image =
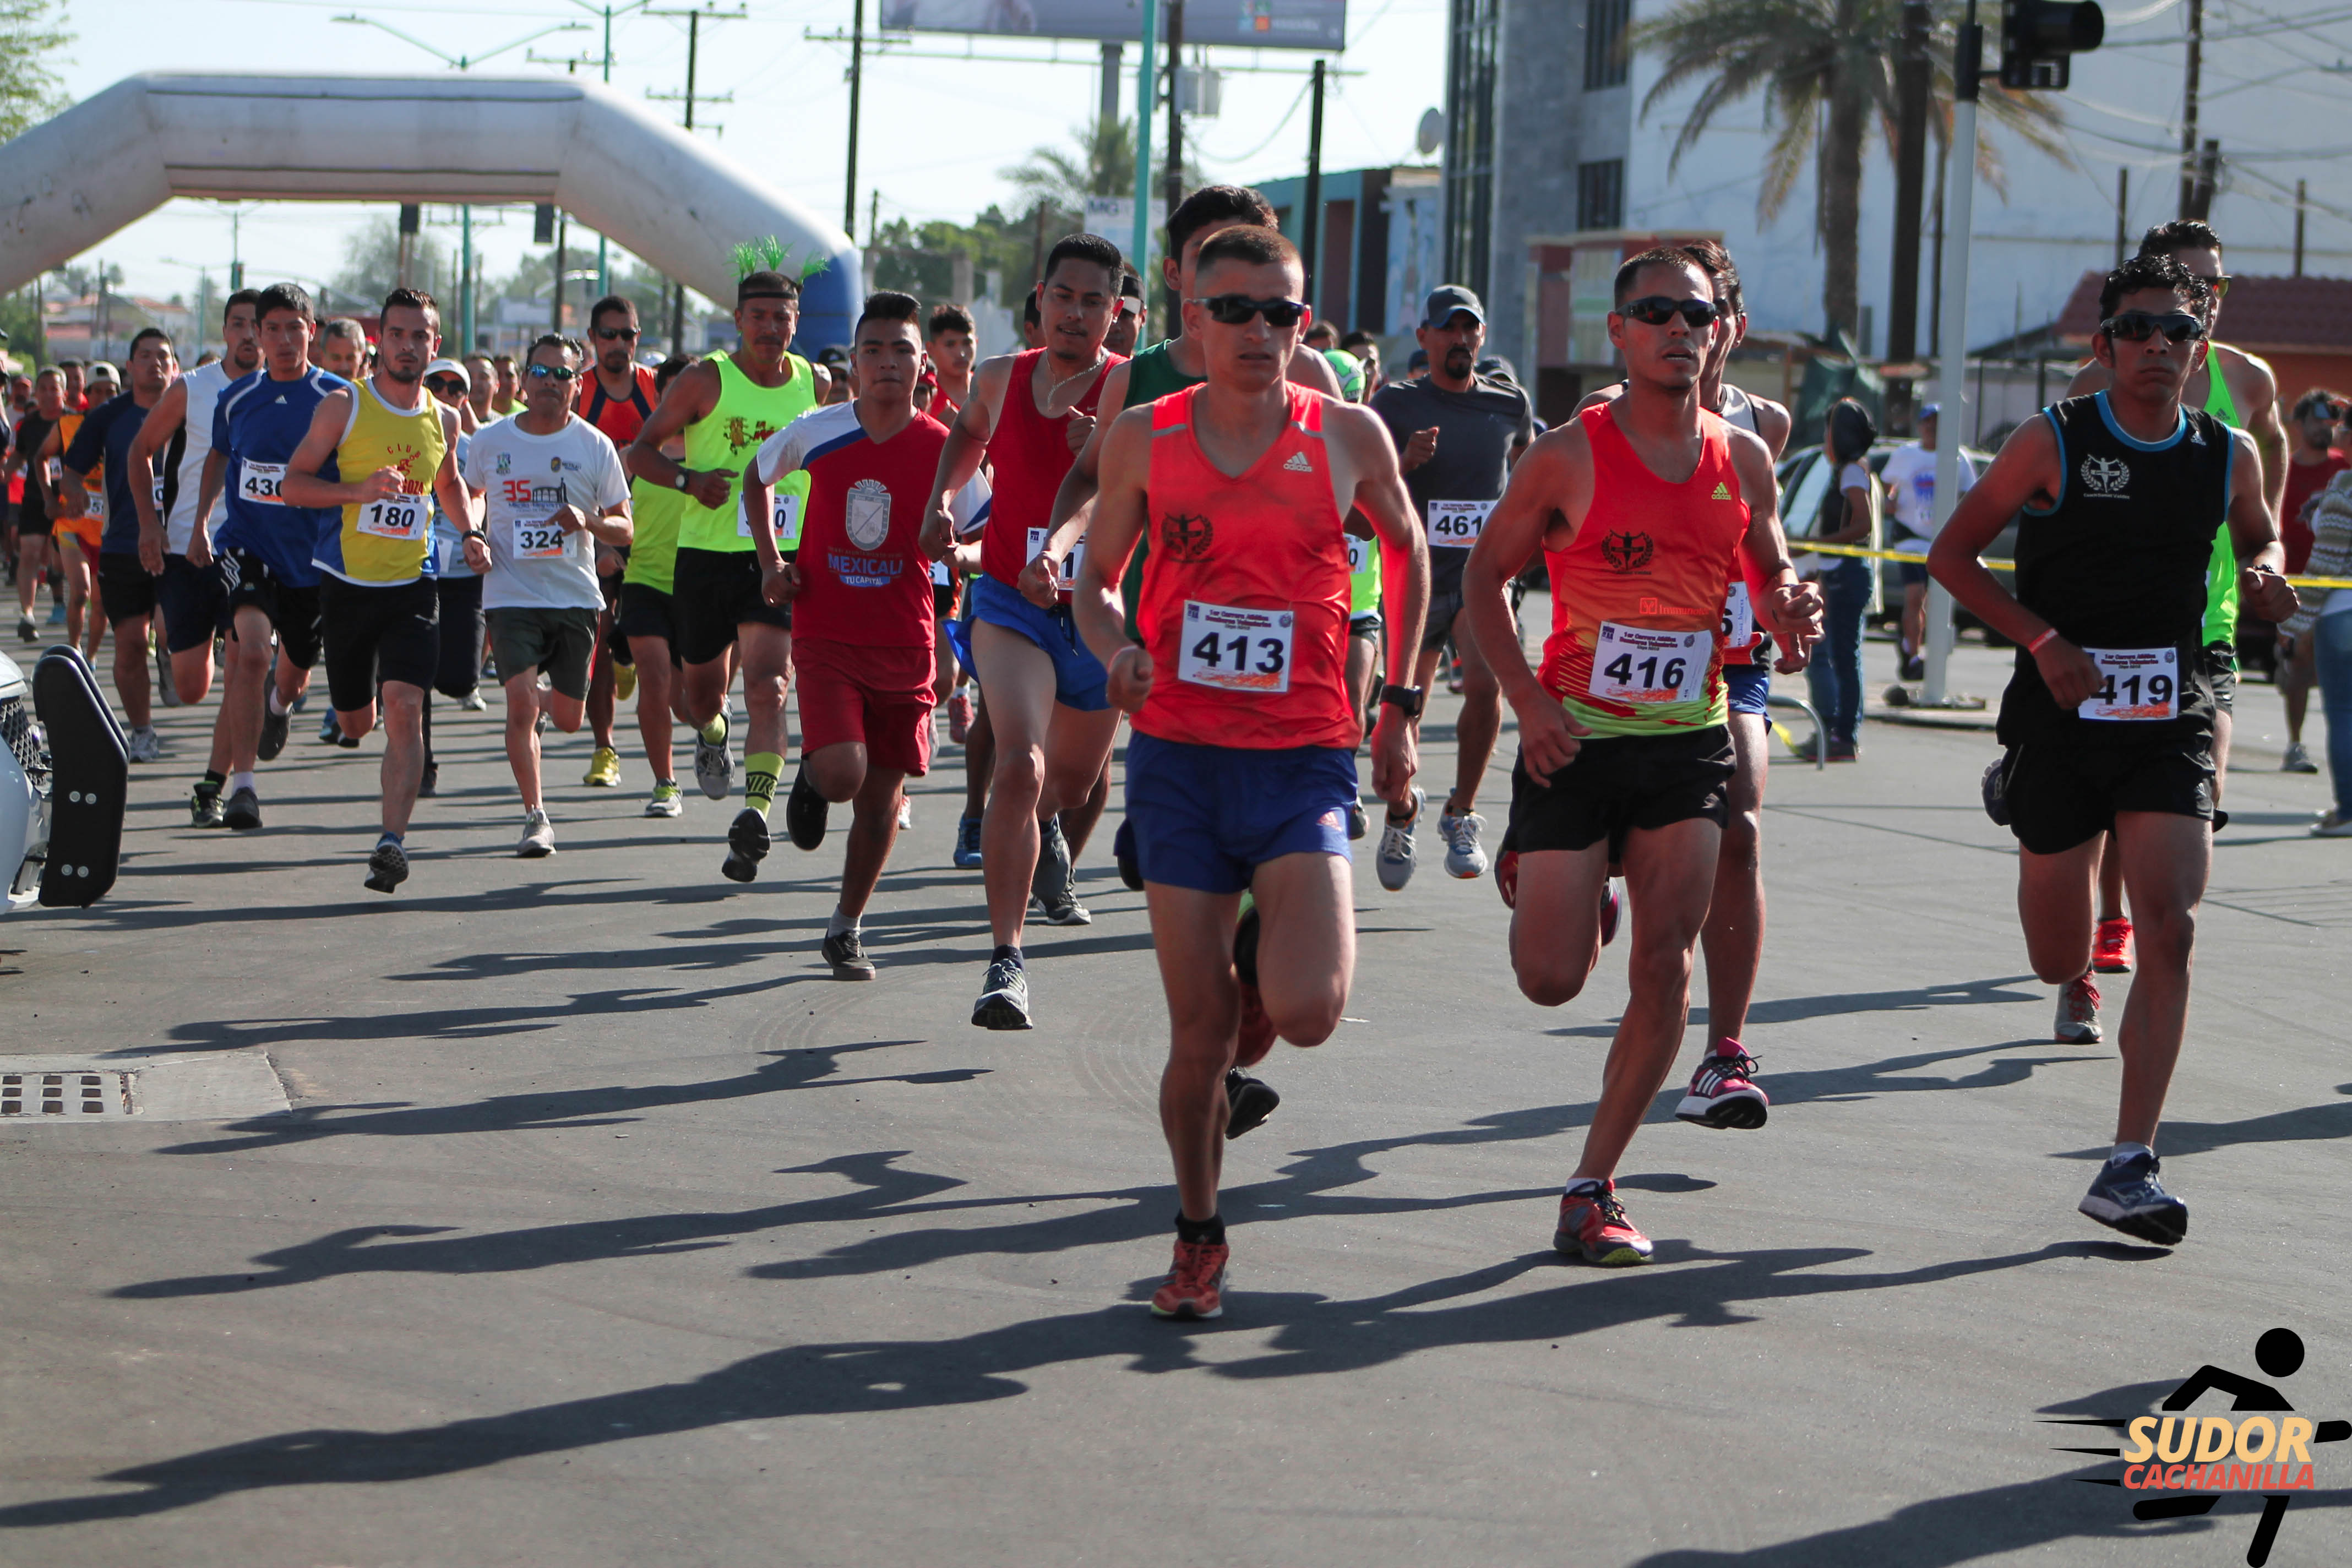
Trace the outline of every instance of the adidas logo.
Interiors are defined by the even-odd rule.
[[[282,394],[274,398],[274,405],[284,405],[286,402],[285,398]]]
[[[1282,466],[1285,471],[1313,472],[1311,464],[1303,451],[1294,451]]]
[[[1711,499],[1720,500],[1729,500],[1734,499],[1731,495],[1724,482],[1718,481]]]

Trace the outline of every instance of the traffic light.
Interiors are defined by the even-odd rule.
[[[534,208],[533,227],[533,244],[551,245],[555,240],[556,213],[553,204],[537,204]]]
[[[2071,55],[2095,49],[2103,43],[2105,24],[2102,8],[2091,0],[2070,4],[2062,0],[2004,0],[2000,80],[2004,89],[2062,89],[2069,87]]]

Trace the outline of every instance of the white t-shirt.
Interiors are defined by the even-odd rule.
[[[192,368],[182,379],[185,387],[184,446],[177,475],[173,506],[166,521],[166,552],[184,556],[192,540],[203,472],[211,451],[214,416],[219,396],[235,379],[222,361]],[[207,540],[223,514],[216,500],[215,515],[208,526]]]
[[[1937,527],[1935,518],[1935,476],[1938,455],[1912,441],[1890,455],[1880,477],[1886,491],[1888,510],[1898,532],[1920,540],[1933,540]],[[1972,487],[1977,474],[1965,450],[1958,455],[1959,489],[1964,493]]]
[[[484,607],[597,608],[604,602],[595,568],[595,540],[584,530],[566,534],[547,521],[567,502],[588,518],[628,502],[629,486],[617,450],[602,432],[572,414],[560,432],[550,436],[530,435],[512,417],[476,431],[466,451],[461,472],[468,489],[488,497],[486,529],[492,566],[484,582]]]

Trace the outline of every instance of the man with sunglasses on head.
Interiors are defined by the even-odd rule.
[[[470,437],[462,474],[471,497],[487,502],[482,529],[465,532],[466,563],[484,577],[483,601],[498,669],[506,692],[505,746],[525,811],[518,857],[541,858],[554,852],[554,834],[543,801],[538,721],[542,708],[562,732],[575,733],[582,722],[604,605],[597,563],[604,549],[627,545],[631,538],[630,486],[613,442],[571,408],[583,356],[572,340],[547,333],[531,344],[522,371],[525,411]],[[553,689],[542,700],[537,684],[543,669]]]
[[[1821,632],[1819,593],[1797,582],[1780,527],[1771,455],[1764,441],[1704,407],[1700,388],[1722,321],[1714,276],[1685,249],[1654,249],[1630,258],[1618,269],[1607,330],[1626,367],[1627,391],[1538,438],[1517,465],[1464,564],[1462,613],[1520,723],[1511,811],[1518,863],[1509,953],[1521,992],[1540,1005],[1558,1006],[1580,994],[1600,958],[1602,891],[1612,863],[1622,864],[1632,893],[1630,995],[1603,1069],[1601,1097],[1558,1214],[1554,1247],[1603,1267],[1645,1264],[1654,1249],[1616,1198],[1612,1174],[1680,1052],[1694,954],[1713,897],[1736,766],[1723,668],[1722,616],[1743,551],[1755,563],[1754,614],[1774,635],[1801,648]],[[1538,674],[1521,651],[1507,587],[1539,547],[1546,552],[1554,620]]]
[[[577,414],[624,451],[633,442],[657,404],[652,369],[634,361],[641,332],[635,306],[625,297],[609,294],[591,307],[588,350],[593,368],[581,379]],[[595,787],[617,787],[621,781],[614,737],[616,696],[624,700],[635,687],[625,647],[610,635],[629,552],[599,543],[596,552],[597,573],[604,595],[586,710],[595,746],[583,784]]]
[[[1077,636],[1068,590],[1084,545],[1075,538],[1057,552],[1049,513],[1064,476],[1092,431],[1108,374],[1119,362],[1101,346],[1116,301],[1121,258],[1115,245],[1099,236],[1077,233],[1055,243],[1035,291],[1045,345],[982,363],[940,456],[925,535],[926,554],[943,557],[959,540],[948,506],[992,455],[995,473],[971,593],[971,656],[994,730],[993,764],[981,836],[993,948],[971,1022],[988,1029],[1032,1027],[1021,944],[1033,889],[1052,925],[1085,924],[1092,919],[1075,897],[1074,867],[1093,823],[1079,814],[1111,750],[1119,717],[1105,695],[1103,667]],[[1060,814],[1073,813],[1067,837]]]
[[[1430,541],[1433,603],[1412,673],[1414,685],[1430,685],[1448,637],[1454,637],[1462,660],[1464,701],[1458,719],[1455,779],[1440,816],[1439,831],[1446,844],[1445,868],[1457,879],[1477,879],[1489,868],[1476,800],[1500,728],[1500,694],[1492,670],[1471,636],[1454,636],[1463,599],[1462,569],[1508,479],[1511,467],[1533,438],[1533,407],[1525,392],[1507,378],[1479,375],[1476,367],[1486,334],[1484,307],[1472,289],[1449,283],[1429,292],[1414,337],[1430,360],[1424,374],[1382,386],[1369,405],[1391,431],[1409,489]],[[1394,892],[1408,885],[1418,859],[1414,841],[1424,795],[1390,803],[1375,861],[1381,885]]]
[[[1998,723],[2006,756],[1987,776],[1988,803],[2020,841],[2019,910],[2034,972],[2062,988],[2085,980],[2094,964],[2092,906],[2104,846],[2120,866],[2137,929],[2138,968],[2119,1033],[2123,1075],[2113,1152],[2078,1207],[2087,1215],[2138,1239],[2169,1247],[2186,1236],[2188,1206],[2161,1187],[2153,1142],[2185,1031],[2195,914],[2210,868],[2217,780],[2215,668],[2205,658],[2210,567],[2221,534],[2243,602],[2266,619],[2284,620],[2297,609],[2254,441],[2200,407],[2183,407],[2184,386],[2207,360],[2206,281],[2167,255],[2141,255],[2106,276],[2092,349],[2108,389],[2061,401],[2013,433],[1932,544],[1930,570],[1963,606],[2020,649]],[[2014,517],[2018,526],[2014,595],[1977,559]]]
[[[677,489],[688,497],[678,525],[671,603],[682,665],[683,710],[698,727],[695,775],[709,799],[727,799],[733,770],[726,710],[728,689],[740,657],[748,714],[744,805],[730,828],[722,875],[740,883],[752,880],[772,843],[767,820],[780,776],[785,741],[783,715],[790,668],[791,609],[765,601],[752,527],[770,528],[779,550],[796,551],[809,481],[804,472],[784,476],[773,489],[771,514],[754,521],[742,510],[739,491],[744,469],[761,443],[820,403],[824,390],[809,361],[788,351],[798,326],[800,282],[788,275],[762,268],[740,279],[734,321],[740,338],[737,350],[712,353],[681,372],[625,454],[633,478]],[[662,448],[675,437],[682,439],[684,460],[674,460]]]
[[[258,762],[276,760],[287,742],[292,707],[306,693],[320,647],[319,573],[313,560],[319,531],[339,521],[334,510],[296,508],[280,493],[287,464],[310,431],[319,405],[349,384],[310,362],[316,324],[311,300],[299,286],[281,282],[260,290],[254,308],[262,369],[233,384],[218,399],[196,512],[205,517],[219,498],[224,519],[208,542],[201,529],[190,534],[189,560],[212,563],[224,587],[229,625],[214,745],[228,767],[222,826],[241,832],[263,826],[254,772]]]
[[[2207,351],[2185,384],[2183,402],[2251,435],[2262,471],[2262,489],[2275,521],[2280,515],[2287,476],[2288,444],[2278,405],[2275,377],[2267,363],[2213,338],[2231,280],[2223,268],[2221,238],[2205,222],[2180,218],[2147,230],[2137,255],[2169,258],[2205,283],[2210,292],[2195,309],[2205,328]],[[2225,795],[2238,675],[2236,649],[2240,566],[2217,520],[2204,625],[2205,652],[2216,707],[2213,738],[2216,810]],[[2121,867],[2110,858],[2101,865],[2095,973],[2126,973],[2134,967],[2133,921],[2125,910]],[[2060,998],[2055,1036],[2062,1044],[2099,1041],[2098,993],[2088,974]],[[2095,357],[2070,383],[2068,397],[2090,395],[2113,384],[2110,371]]]
[[[331,393],[318,405],[307,435],[286,466],[280,493],[294,507],[334,508],[332,522],[320,527],[312,561],[320,572],[320,616],[331,698],[342,735],[354,743],[376,725],[379,694],[387,744],[381,773],[381,831],[362,885],[388,895],[410,874],[404,841],[423,773],[423,699],[438,668],[438,605],[431,531],[431,500],[436,496],[453,521],[474,515],[457,466],[457,415],[422,387],[424,370],[436,356],[440,342],[438,307],[428,294],[402,287],[387,295],[379,315],[378,367],[365,381]]]
[[[1150,1303],[1156,1316],[1186,1319],[1218,1317],[1229,1251],[1218,1205],[1223,1153],[1234,1111],[1227,1075],[1284,1038],[1309,1047],[1330,1037],[1343,1012],[1355,960],[1347,808],[1359,793],[1354,756],[1363,726],[1346,685],[1350,517],[1360,515],[1383,540],[1392,669],[1404,669],[1417,645],[1428,592],[1428,557],[1384,429],[1365,411],[1286,380],[1308,314],[1297,251],[1270,227],[1225,226],[1191,252],[1186,267],[1199,293],[1184,300],[1184,329],[1206,381],[1120,415],[1099,441],[1101,486],[1075,606],[1087,643],[1107,664],[1110,698],[1133,717],[1126,799],[1172,1029],[1160,1105],[1180,1197],[1172,1268]],[[1391,685],[1371,742],[1376,789],[1386,799],[1405,794],[1415,764],[1415,689]],[[1120,579],[1146,531],[1154,537],[1135,612],[1141,645],[1129,641]],[[1237,941],[1240,899],[1248,892],[1258,916]]]

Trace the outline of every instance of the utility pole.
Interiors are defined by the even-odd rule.
[[[853,0],[852,55],[849,74],[849,107],[844,227],[850,238],[856,238],[855,216],[862,69],[864,0]]]
[[[2119,268],[2125,262],[2128,239],[2129,172],[2127,165],[2118,168],[2115,242],[2115,266]]]
[[[559,334],[562,333],[563,324],[565,276],[568,266],[568,215],[559,214],[553,262],[552,316],[551,331]]]
[[[2218,138],[2205,138],[2196,161],[2196,174],[2180,216],[2202,222],[2210,218],[2211,203],[2218,188],[2218,174],[2221,159]]]
[[[2202,216],[2194,212],[2198,183],[2199,113],[2204,7],[2203,0],[2187,0],[2187,37],[2184,89],[2184,110],[2179,207],[2180,216]]]
[[[2299,178],[2296,184],[2292,275],[2297,277],[2304,276],[2305,247],[2306,180]]]
[[[1152,108],[1156,82],[1157,0],[1141,0],[1140,47],[1138,84],[1137,164],[1130,256],[1140,275],[1145,271],[1149,248]],[[1170,322],[1168,335],[1174,336],[1179,317]],[[1150,278],[1143,278],[1148,311]]]
[[[1935,502],[1937,524],[1948,519],[1958,496],[1958,456],[1967,426],[1966,363],[1969,273],[1984,28],[1976,22],[1977,0],[1969,0],[1965,21],[1957,28],[1948,180],[1937,232],[1942,265],[1939,357],[1941,414],[1937,454]],[[1922,706],[1939,707],[1948,704],[1948,666],[1955,637],[1951,595],[1940,582],[1930,582],[1927,618],[1928,644]],[[1941,242],[1948,226],[1955,241],[1948,247]]]
[[[1929,50],[1931,11],[1925,0],[1906,0],[1902,9],[1895,77],[1897,128],[1896,198],[1886,353],[1891,362],[1906,365],[1916,358],[1927,116],[1932,70]],[[1890,404],[1899,404],[1906,426],[1913,399],[1908,377],[1889,384]]]
[[[1322,224],[1321,159],[1325,95],[1326,61],[1318,58],[1313,63],[1309,142],[1299,232],[1301,256],[1306,284],[1306,300],[1311,304],[1317,300],[1317,277]]]
[[[1100,46],[1101,66],[1099,93],[1098,119],[1106,136],[1118,125],[1120,93],[1119,85],[1123,47],[1118,40],[1106,40]]]
[[[745,13],[740,9],[728,13],[718,13],[706,5],[702,10],[660,11],[647,14],[673,17],[683,16],[689,25],[685,90],[682,95],[649,94],[656,100],[683,101],[683,127],[690,133],[695,128],[695,109],[698,102],[731,103],[732,92],[710,97],[699,97],[696,89],[698,51],[698,23],[706,18],[717,21],[744,18]],[[671,355],[682,354],[686,290],[682,282],[673,281],[669,340]]]
[[[1168,145],[1163,183],[1164,199],[1168,213],[1172,216],[1183,198],[1182,181],[1182,123],[1180,88],[1184,0],[1168,0]],[[1172,284],[1169,290],[1170,336],[1176,335],[1181,318],[1181,303]]]

